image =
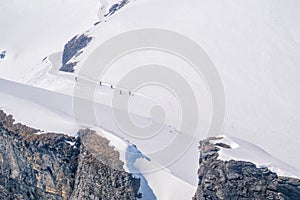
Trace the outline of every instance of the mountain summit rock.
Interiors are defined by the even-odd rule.
[[[196,200],[254,200],[270,199],[275,200],[299,200],[300,196],[300,180],[298,179],[279,176],[265,167],[259,168],[254,164],[250,162],[233,160],[225,161],[219,159],[219,151],[223,148],[231,148],[228,144],[215,142],[223,138],[221,137],[212,137],[207,139],[201,140],[199,148],[200,154],[198,176],[199,179],[197,191],[193,199]]]

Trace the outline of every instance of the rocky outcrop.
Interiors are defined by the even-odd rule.
[[[6,200],[31,199],[52,200],[71,199],[75,200],[84,199],[135,199],[140,196],[138,192],[140,184],[140,180],[135,178],[130,174],[123,171],[123,163],[119,159],[119,153],[110,146],[108,140],[89,130],[83,130],[79,132],[79,137],[75,138],[60,134],[49,133],[37,135],[38,130],[14,122],[11,115],[7,116],[4,112],[0,110],[0,199]]]
[[[64,47],[64,49],[62,57],[62,66],[60,69],[60,71],[69,72],[74,72],[74,67],[76,66],[77,62],[68,62],[75,56],[77,56],[83,52],[81,50],[84,48],[91,42],[92,38],[93,37],[88,37],[87,35],[83,34],[82,35],[73,37]]]
[[[2,186],[0,198],[7,199],[66,199],[72,193],[74,185],[74,178],[77,168],[77,160],[79,152],[79,141],[73,138],[60,134],[50,134],[39,135],[33,134],[38,131],[18,123],[15,125],[11,115],[7,116],[0,110],[0,185]],[[77,144],[73,147],[64,141],[71,141]]]
[[[122,8],[127,4],[129,3],[129,0],[122,0],[112,5],[109,9],[108,13],[104,15],[106,17],[112,15],[116,12]]]
[[[6,51],[2,51],[0,54],[0,59],[4,59],[6,55]]]
[[[198,173],[199,181],[197,191],[193,199],[196,200],[218,200],[222,199],[227,200],[264,200],[268,199],[277,200],[300,200],[300,180],[292,178],[281,177],[271,171],[267,168],[257,168],[254,164],[249,162],[232,160],[228,161],[218,160],[218,151],[222,148],[231,148],[226,144],[212,142],[210,141],[221,139],[214,136],[214,138],[210,138],[200,141],[200,157],[199,162],[200,166]]]
[[[116,200],[122,199],[126,200],[135,199],[142,196],[138,192],[140,185],[140,179],[133,178],[131,174],[124,172],[123,167],[124,163],[119,160],[119,153],[113,149],[113,147],[109,146],[109,141],[103,137],[99,137],[94,131],[88,130],[83,130],[78,133],[83,143],[80,148],[81,152],[79,158],[79,163],[77,173],[76,175],[75,188],[70,200],[83,200],[87,199],[94,200],[105,199]]]

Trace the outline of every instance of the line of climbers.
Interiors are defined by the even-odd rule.
[[[105,86],[101,80],[99,83],[99,86]],[[128,94],[131,96],[133,96],[133,93],[130,91],[128,91]],[[120,88],[119,93],[121,96],[123,93],[123,92]],[[112,89],[117,89],[112,85],[110,85],[111,90]],[[78,82],[78,78],[76,77],[75,76],[75,81]]]

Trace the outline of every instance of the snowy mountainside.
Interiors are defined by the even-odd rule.
[[[290,176],[299,176],[300,160],[295,152],[299,152],[300,108],[300,67],[300,26],[299,1],[295,0],[280,1],[264,0],[241,1],[235,0],[224,1],[220,0],[208,1],[151,0],[109,1],[89,0],[55,1],[41,1],[33,0],[30,4],[20,1],[4,0],[0,8],[0,25],[0,37],[2,41],[0,47],[0,106],[19,121],[43,131],[63,132],[72,135],[76,134],[77,127],[74,123],[71,103],[76,77],[85,61],[93,50],[112,37],[130,30],[151,27],[172,30],[187,36],[203,47],[214,63],[223,81],[226,97],[226,116],[222,134],[231,135],[230,139],[237,142],[239,137],[247,141],[229,152],[223,151],[219,154],[224,160],[229,159],[247,160],[263,166],[273,167]],[[95,93],[96,109],[102,129],[107,131],[106,137],[112,139],[121,152],[131,144],[136,145],[140,152],[145,154],[165,144],[175,136],[180,108],[175,98],[154,87],[140,90],[132,109],[141,121],[148,122],[149,114],[147,109],[159,102],[171,113],[168,120],[169,126],[164,129],[162,135],[150,141],[143,141],[127,136],[120,131],[112,118],[110,105],[113,92],[109,85],[115,85],[129,71],[142,64],[157,63],[168,65],[190,82],[201,105],[201,125],[199,133],[205,133],[209,126],[212,108],[209,94],[203,81],[184,63],[178,58],[152,51],[132,53],[113,64],[104,76],[105,87],[98,87]],[[197,145],[200,138],[196,138],[189,150],[175,164],[155,173],[142,174],[158,199],[174,198],[181,195],[191,200],[197,185],[198,154]],[[157,163],[154,157],[149,160],[139,158],[135,160],[135,166],[141,169],[156,168]],[[164,176],[168,181],[167,186],[158,188],[158,178]],[[70,42],[74,37],[75,51],[65,48]],[[83,35],[91,39],[81,45],[82,40],[76,41]],[[70,73],[59,70],[65,65],[71,66]],[[173,192],[174,188],[181,188],[182,192],[178,194]],[[271,154],[267,154],[251,144],[257,145]],[[64,60],[64,50],[71,55]],[[27,114],[35,112],[34,116],[28,119]],[[121,153],[121,158],[126,162],[126,156]],[[268,162],[252,159],[254,156]],[[95,129],[99,128],[88,124],[87,127]],[[185,139],[184,134],[176,134]]]
[[[138,1],[130,2],[125,9],[119,11],[105,21],[89,29],[89,35],[94,38],[90,45],[75,59],[84,61],[93,50],[104,41],[122,32],[138,28],[151,27],[174,30],[191,38],[203,47],[211,58],[220,74],[225,88],[226,100],[226,116],[223,133],[238,136],[259,145],[275,156],[295,166],[300,167],[297,157],[293,152],[298,151],[299,138],[298,134],[300,117],[299,102],[300,97],[298,92],[300,88],[299,81],[300,48],[298,43],[300,26],[299,21],[299,14],[297,10],[300,6],[298,1],[289,0],[287,4],[282,1],[248,1],[244,3],[233,0],[229,2],[215,1],[211,2],[203,1],[187,1],[183,3],[179,1],[157,1]],[[193,72],[181,67],[175,58],[164,59],[161,55],[153,56],[143,52],[145,56],[140,60],[135,56],[136,64],[151,62],[165,63],[176,66],[173,68],[194,84],[194,89],[200,91],[197,95],[206,114],[212,112],[206,105],[210,106],[205,87],[198,77],[194,77]],[[111,67],[104,78],[114,85],[128,70],[133,69],[130,56],[121,63],[116,63],[114,67]],[[155,99],[158,95],[150,89],[150,91],[145,91],[145,95]],[[209,116],[202,119],[204,130],[208,127]],[[75,68],[75,73],[79,71],[83,62],[79,62]],[[286,145],[286,148],[280,150],[274,146]],[[165,97],[165,101],[170,101],[175,104],[172,99]],[[119,69],[125,65],[125,71]],[[267,142],[271,137],[273,142]],[[169,13],[181,13],[175,15]]]
[[[5,0],[1,2],[0,14],[1,13],[0,23],[2,27],[0,32],[0,36],[2,40],[0,48],[7,51],[7,61],[1,63],[1,76],[4,78],[11,79],[22,82],[22,77],[32,69],[36,65],[42,61],[46,56],[62,49],[65,42],[79,33],[88,29],[94,22],[98,20],[97,13],[100,6],[100,1],[96,0],[80,1],[81,0],[69,1],[62,1],[58,0],[50,1],[40,1],[34,0],[30,2]],[[13,71],[10,66],[15,66]]]

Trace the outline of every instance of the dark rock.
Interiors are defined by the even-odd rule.
[[[21,124],[15,124],[11,115],[7,115],[0,109],[0,200],[38,199],[45,200],[59,200],[66,199],[70,200],[89,199],[135,199],[141,196],[138,192],[140,185],[140,180],[135,178],[130,174],[123,170],[123,162],[119,160],[119,153],[110,146],[108,140],[99,136],[95,132],[88,130],[83,130],[79,132],[79,137],[75,138],[60,134],[49,133],[39,135],[35,134],[38,130],[26,126]],[[73,142],[75,145],[71,145],[65,141]]]
[[[101,21],[97,21],[99,22],[94,23],[94,27],[95,26],[101,23]]]
[[[74,72],[74,68],[77,64],[79,62],[73,62],[71,63],[67,63],[63,65],[60,69],[60,71],[68,72],[73,73]]]
[[[40,135],[33,134],[38,131],[20,124],[13,124],[14,121],[11,116],[7,116],[0,110],[0,185],[7,191],[2,195],[7,196],[7,199],[66,199],[72,193],[75,181],[74,178],[77,168],[77,163],[79,152],[79,148],[74,148],[66,143],[65,140],[76,142],[76,147],[79,147],[80,143],[76,139],[60,134],[53,134],[51,133]]]
[[[214,145],[224,148],[231,149],[230,145],[229,145],[222,143],[217,143]]]
[[[286,177],[279,177],[267,168],[257,168],[254,164],[249,162],[232,160],[228,161],[223,161],[218,159],[218,151],[222,148],[228,148],[231,146],[221,143],[211,143],[212,140],[217,141],[218,137],[213,137],[200,141],[200,147],[199,145],[200,154],[198,175],[199,181],[196,193],[193,199],[196,200],[205,200],[209,199],[216,200],[222,199],[227,200],[234,200],[236,199],[247,200],[251,199],[256,200],[263,200],[267,199],[278,200],[300,200],[300,180]]]
[[[124,172],[123,167],[124,163],[119,160],[119,152],[115,151],[109,144],[108,140],[99,136],[93,131],[87,129],[79,132],[82,143],[80,149],[81,153],[79,159],[78,173],[76,174],[75,189],[69,200],[74,200],[83,199],[84,196],[88,199],[95,199],[96,197],[100,199],[135,199],[139,196],[138,192],[140,185],[140,180],[133,178],[131,174]]]
[[[4,59],[6,55],[6,51],[2,51],[0,54],[0,59]]]
[[[74,66],[76,66],[77,62],[69,63],[69,62],[74,56],[78,56],[81,52],[82,49],[84,48],[91,42],[92,38],[84,34],[81,34],[83,35],[73,37],[64,47],[64,49],[62,57],[62,66],[60,69],[60,71],[69,72],[74,72]]]
[[[104,15],[106,17],[112,15],[117,11],[121,9],[123,7],[128,3],[129,3],[129,0],[123,0],[119,1],[119,2],[112,5],[109,9],[108,13]]]

